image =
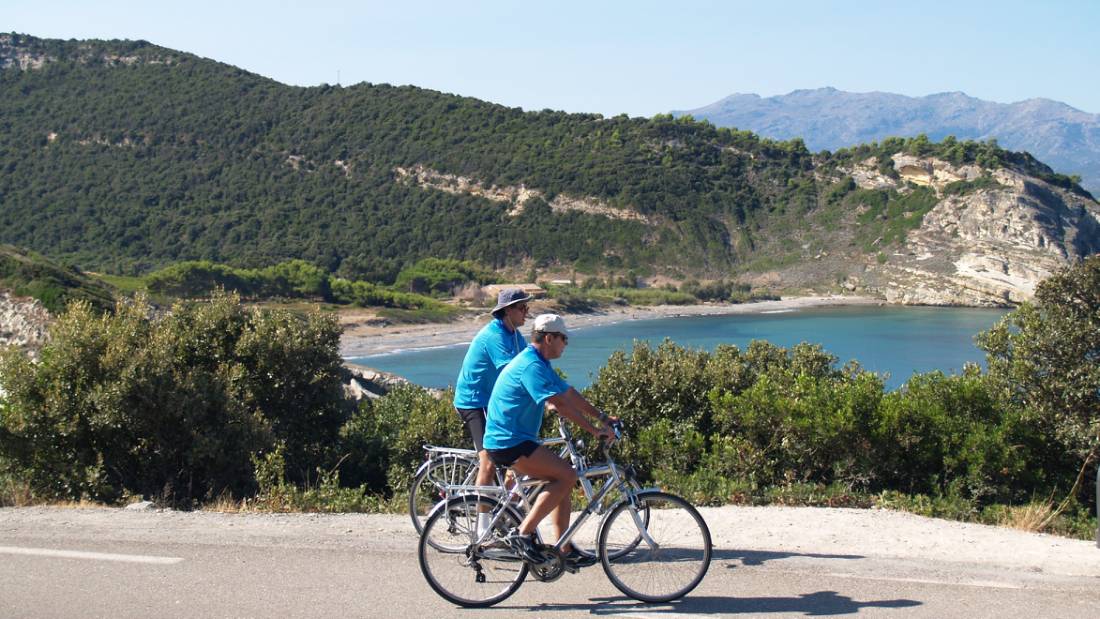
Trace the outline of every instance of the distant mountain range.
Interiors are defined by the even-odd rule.
[[[952,134],[959,139],[987,140],[994,137],[1003,148],[1027,151],[1061,173],[1080,175],[1086,188],[1095,194],[1100,193],[1100,114],[1090,114],[1050,99],[1032,99],[1010,104],[995,103],[971,97],[961,92],[938,93],[922,97],[912,97],[884,92],[854,93],[828,88],[793,91],[785,95],[764,97],[754,94],[735,94],[702,108],[672,112],[674,116],[690,115],[700,120],[705,119],[718,126],[749,130],[770,138],[783,140],[802,138],[810,150],[831,150],[881,140],[891,136],[908,137],[924,133],[935,142]]]

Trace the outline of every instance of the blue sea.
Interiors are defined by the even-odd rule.
[[[997,309],[857,306],[813,308],[753,314],[679,317],[631,321],[572,330],[566,353],[553,364],[565,372],[570,383],[581,389],[591,383],[612,352],[618,350],[631,351],[635,342],[646,341],[655,346],[667,338],[684,347],[711,350],[719,344],[734,344],[744,349],[752,340],[762,339],[787,348],[801,342],[818,343],[838,358],[838,365],[854,359],[866,369],[887,375],[886,386],[892,390],[904,384],[912,374],[938,370],[956,374],[966,362],[984,363],[984,356],[974,343],[974,336],[992,326],[1006,311]],[[403,376],[417,384],[429,387],[452,387],[468,344],[408,351],[357,358],[351,361]]]

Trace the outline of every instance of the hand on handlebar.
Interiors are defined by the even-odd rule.
[[[601,413],[600,418],[600,426],[596,435],[601,439],[610,442],[617,440],[622,437],[622,422],[616,417],[612,417],[605,414]]]

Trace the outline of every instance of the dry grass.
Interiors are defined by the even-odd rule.
[[[213,500],[201,506],[202,511],[226,513],[240,513],[250,511],[247,500],[239,500],[227,493],[225,493]]]
[[[102,508],[111,507],[111,505],[86,499],[81,499],[77,501],[70,500],[60,501],[35,501],[36,505],[62,508],[73,509],[81,509]]]
[[[87,509],[108,507],[107,504],[84,499],[78,501],[68,500],[41,500],[34,497],[26,487],[11,483],[0,486],[0,507],[22,507],[43,506],[68,509]]]
[[[28,485],[20,483],[10,477],[0,476],[0,507],[24,507],[34,504],[34,498]]]
[[[1009,507],[1000,519],[999,525],[1029,532],[1040,532],[1055,508],[1050,501],[1045,502],[1033,502],[1026,505]]]

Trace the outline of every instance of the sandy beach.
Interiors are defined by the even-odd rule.
[[[411,325],[388,325],[382,326],[365,321],[361,322],[346,321],[341,343],[341,355],[346,358],[355,358],[402,350],[452,345],[469,342],[477,332],[489,319],[489,314],[485,313],[462,318],[453,322]],[[605,325],[632,320],[642,320],[684,316],[742,314],[787,311],[822,306],[879,305],[885,303],[880,299],[865,297],[831,295],[783,298],[779,300],[737,304],[716,303],[710,304],[610,307],[592,313],[564,314],[568,327],[573,328]],[[538,301],[532,305],[532,316],[552,310],[551,303]]]

